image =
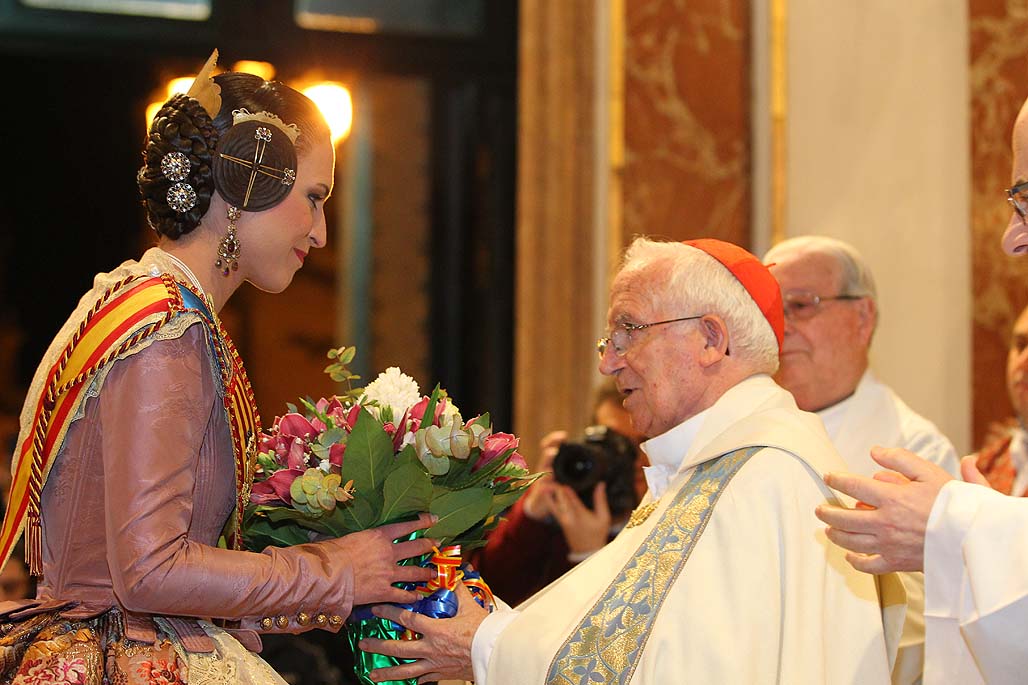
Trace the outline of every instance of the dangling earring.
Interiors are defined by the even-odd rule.
[[[229,222],[226,235],[220,243],[218,249],[218,258],[215,265],[222,270],[222,275],[227,277],[231,271],[238,270],[238,261],[240,253],[240,244],[237,238],[235,222],[241,217],[241,210],[229,204],[227,214]]]

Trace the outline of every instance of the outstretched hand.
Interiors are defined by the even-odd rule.
[[[829,486],[859,500],[855,508],[826,504],[820,505],[815,512],[819,519],[828,524],[827,535],[833,542],[849,550],[846,558],[853,567],[864,572],[878,574],[894,571],[923,571],[925,533],[930,512],[939,492],[953,477],[943,469],[905,449],[876,447],[871,450],[872,459],[890,471],[877,473],[874,478],[845,474],[829,473],[824,480]]]
[[[458,583],[455,593],[458,601],[458,613],[452,618],[436,619],[394,606],[385,605],[372,608],[375,615],[392,621],[422,635],[418,640],[385,640],[365,637],[359,644],[361,650],[415,661],[390,667],[372,670],[369,675],[374,682],[418,678],[419,684],[449,679],[470,681],[474,679],[471,657],[472,641],[479,626],[488,614],[474,599],[463,583]]]
[[[412,532],[432,526],[436,518],[423,512],[416,521],[390,524],[350,534],[324,543],[342,548],[342,553],[352,562],[354,589],[353,605],[387,602],[406,603],[416,601],[419,595],[415,592],[395,587],[393,583],[408,583],[427,582],[435,575],[431,569],[415,565],[399,566],[398,561],[431,553],[434,543],[432,539],[424,538],[394,543],[396,539],[408,537]]]

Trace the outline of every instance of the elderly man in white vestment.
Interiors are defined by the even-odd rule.
[[[1028,499],[1004,495],[992,490],[976,467],[973,454],[961,460],[963,482],[952,478],[947,472],[903,449],[884,449],[872,454],[876,462],[888,469],[872,478],[847,474],[830,474],[826,481],[868,505],[853,510],[829,504],[818,506],[816,515],[831,526],[827,534],[835,542],[853,551],[846,557],[856,568],[872,573],[902,570],[925,570],[925,685],[956,683],[963,685],[1025,683],[1028,677]],[[1012,185],[1006,192],[1013,211],[1003,239],[1003,250],[1012,255],[1028,253],[1028,101],[1022,106],[1014,126]]]
[[[365,641],[362,646],[418,661],[376,672],[375,677],[474,678],[479,685],[511,685],[599,683],[808,684],[888,684],[889,662],[874,579],[853,570],[809,513],[812,506],[836,500],[821,474],[844,466],[816,416],[798,410],[791,396],[773,382],[783,327],[780,289],[771,274],[750,252],[715,239],[666,244],[641,238],[632,243],[611,289],[607,336],[600,341],[600,371],[615,378],[636,429],[651,438],[642,444],[652,464],[645,472],[650,489],[628,525],[612,542],[513,610],[505,608],[486,615],[464,605],[455,619],[431,619],[394,608],[375,609],[425,636],[418,642]],[[470,649],[474,673],[460,655]]]
[[[785,332],[780,364],[775,380],[794,395],[798,408],[819,414],[831,439],[850,470],[867,476],[880,469],[869,455],[872,446],[903,447],[938,465],[955,476],[959,474],[959,460],[953,444],[932,422],[912,410],[892,389],[878,380],[870,369],[870,347],[878,319],[877,290],[871,269],[854,246],[835,238],[814,235],[791,238],[777,244],[766,253],[763,260],[781,286],[785,316]]]
[[[872,446],[903,447],[934,463],[955,476],[959,474],[959,461],[954,447],[932,422],[913,411],[892,389],[877,379],[870,369],[869,352],[878,317],[877,289],[870,267],[853,245],[834,238],[814,235],[794,237],[776,244],[762,258],[782,288],[785,317],[785,332],[779,369],[775,376],[777,382],[792,393],[800,409],[817,413],[849,470],[868,477],[881,468],[870,458]],[[893,674],[893,685],[911,685],[921,681],[923,669],[924,615],[923,574],[913,572],[902,575],[907,597],[907,617]]]

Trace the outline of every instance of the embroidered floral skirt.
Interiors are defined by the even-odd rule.
[[[152,644],[133,641],[123,636],[121,616],[115,609],[94,619],[79,621],[62,618],[57,611],[44,613],[17,622],[0,624],[0,685],[33,685],[56,684],[95,685],[173,685],[179,683],[229,685],[244,683],[255,685],[284,685],[285,681],[258,656],[248,651],[227,632],[205,621],[198,621],[215,645],[215,652],[186,652],[172,628],[159,617],[154,619],[157,629],[157,640]]]

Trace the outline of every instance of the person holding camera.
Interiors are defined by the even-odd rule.
[[[646,488],[641,466],[644,456],[638,448],[639,434],[632,426],[629,414],[621,405],[621,396],[612,380],[597,387],[594,397],[592,424],[580,441],[570,441],[567,431],[552,431],[540,443],[541,453],[538,470],[546,472],[505,515],[505,520],[491,533],[486,546],[475,551],[471,558],[472,563],[488,580],[492,590],[514,607],[602,547],[621,530]]]

